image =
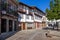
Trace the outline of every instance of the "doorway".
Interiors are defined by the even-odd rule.
[[[23,30],[25,30],[25,23],[23,23]]]
[[[9,20],[9,31],[12,31],[13,23],[12,25],[12,20]]]
[[[17,27],[17,21],[15,21],[14,26],[14,31],[16,31]]]
[[[1,19],[1,33],[6,32],[6,19]]]

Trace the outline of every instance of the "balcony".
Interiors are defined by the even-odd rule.
[[[41,13],[35,12],[35,15],[41,16],[42,18],[43,15]]]
[[[16,11],[8,10],[7,13],[7,15],[12,16],[18,17],[18,13]]]
[[[29,14],[32,15],[33,15],[33,12],[35,11],[29,10]]]
[[[39,15],[39,13],[37,12],[34,13],[37,15]]]
[[[18,11],[22,13],[25,13],[26,12],[25,9],[21,8],[19,8]]]
[[[6,15],[14,17],[18,17],[18,13],[13,11],[9,12],[10,11],[6,12],[8,11],[2,11],[2,15]]]
[[[32,14],[34,13],[29,11],[29,14],[33,15]]]
[[[1,10],[2,14],[4,14],[4,15],[15,16],[15,17],[18,17],[18,13],[16,12],[17,11],[17,8],[13,6],[13,8],[11,7],[12,6],[6,3],[1,3],[1,7],[0,7],[1,9],[0,10]],[[11,7],[11,8],[10,7]],[[12,9],[11,8],[12,8]],[[16,9],[15,8],[16,8]]]

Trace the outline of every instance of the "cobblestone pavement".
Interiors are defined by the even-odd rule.
[[[30,30],[26,31],[28,30],[20,31],[14,35],[6,39],[7,40],[60,40],[60,37],[55,37],[57,36],[51,37],[53,38],[46,37],[45,33],[48,31],[44,30],[41,30],[37,29],[39,30],[36,29],[34,30]]]

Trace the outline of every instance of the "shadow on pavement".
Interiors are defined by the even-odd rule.
[[[9,32],[3,35],[0,35],[0,40],[4,40],[14,35],[18,32],[20,31],[16,31],[14,32]]]

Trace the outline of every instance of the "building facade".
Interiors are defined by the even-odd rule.
[[[36,7],[34,7],[34,22],[36,29],[40,29],[42,26],[42,20],[43,14],[41,10],[40,10]]]
[[[33,12],[34,24],[36,29],[40,29],[46,27],[47,26],[46,19],[47,21],[46,14],[45,13],[36,7],[31,7],[33,11]]]
[[[40,10],[36,7],[32,7],[20,2],[18,7],[18,11],[19,17],[18,19],[20,23],[19,26],[19,28],[20,26],[22,30],[33,29],[37,28],[35,29],[42,28],[43,23],[45,25],[45,21],[43,22],[42,19],[43,21],[43,16],[45,16],[45,13]]]
[[[30,7],[22,3],[19,3],[18,9],[19,19],[21,25],[20,25],[22,30],[25,30],[33,28],[32,25],[33,27],[33,21],[34,23],[33,19],[33,15],[31,11]]]
[[[18,3],[16,0],[1,0],[0,3],[0,33],[3,33],[15,31],[18,29],[18,15],[17,11]]]

